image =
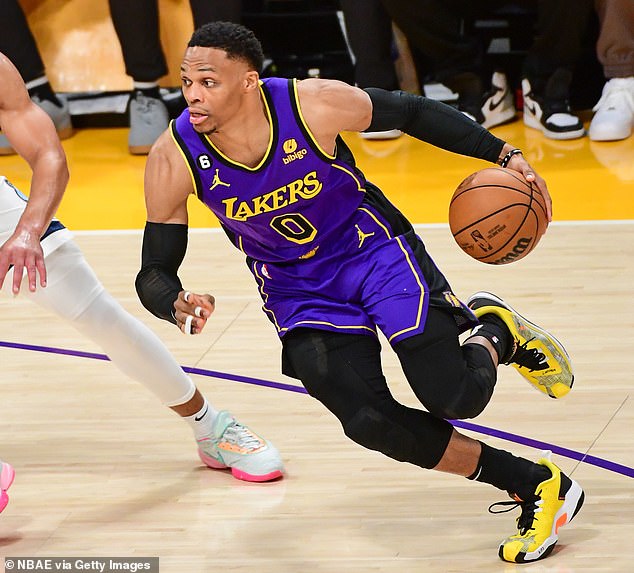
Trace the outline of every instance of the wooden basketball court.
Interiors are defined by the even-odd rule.
[[[231,247],[209,213],[192,203],[192,233],[181,277],[189,290],[214,293],[218,307],[203,336],[187,337],[142,309],[134,291],[144,219],[142,182],[144,159],[127,155],[127,131],[83,130],[64,143],[71,166],[71,183],[60,213],[103,283],[130,311],[157,332],[217,408],[226,408],[278,446],[289,474],[280,482],[259,485],[236,481],[229,473],[201,467],[190,429],[143,388],[121,375],[93,344],[64,323],[21,298],[0,297],[0,356],[2,367],[1,458],[14,464],[17,473],[8,507],[0,517],[0,556],[158,556],[162,573],[204,573],[217,570],[254,573],[433,572],[509,572],[524,569],[498,560],[497,543],[514,531],[517,514],[489,515],[486,508],[505,496],[489,486],[401,464],[347,441],[334,417],[303,392],[298,382],[280,375],[280,341],[260,309],[261,301],[239,252]],[[564,400],[554,401],[534,391],[512,368],[501,368],[497,391],[484,415],[461,425],[469,435],[534,460],[542,447],[555,451],[554,460],[586,489],[586,504],[573,523],[563,530],[553,556],[529,567],[531,572],[632,571],[628,547],[634,512],[632,357],[634,346],[634,140],[597,144],[586,140],[551,142],[517,122],[494,131],[521,148],[549,183],[556,219],[536,250],[523,261],[496,268],[470,260],[454,243],[446,222],[449,197],[464,176],[486,164],[448,154],[405,137],[391,142],[366,142],[351,134],[347,138],[363,171],[417,224],[430,252],[462,299],[482,288],[499,294],[529,318],[551,330],[566,344],[576,367],[576,386]],[[395,396],[412,407],[417,404],[388,345],[384,344],[384,366]],[[28,191],[28,170],[19,158],[0,158],[0,172]]]

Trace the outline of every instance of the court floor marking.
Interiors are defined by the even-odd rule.
[[[546,442],[469,422],[461,420],[448,420],[456,427],[542,450],[549,450],[556,454],[632,478],[634,478],[634,468],[629,467],[615,462]],[[185,372],[211,378],[217,378],[237,382],[266,387],[303,394],[307,394],[306,390],[300,386],[234,374],[193,367],[181,366]],[[28,344],[0,340],[0,347],[37,352],[47,353],[106,361],[110,360],[107,355],[103,354],[76,350]]]

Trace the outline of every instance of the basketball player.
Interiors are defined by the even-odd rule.
[[[316,79],[297,81],[278,78],[258,79],[263,57],[259,41],[243,26],[216,21],[194,31],[181,64],[182,91],[189,107],[162,135],[148,157],[145,176],[147,217],[137,290],[144,305],[157,316],[171,322],[188,334],[200,334],[214,310],[214,297],[185,291],[177,275],[187,247],[187,198],[192,192],[216,214],[232,243],[243,251],[264,303],[264,310],[281,336],[283,372],[301,380],[308,391],[338,417],[348,438],[400,461],[485,482],[510,493],[521,510],[518,532],[503,541],[498,554],[506,561],[532,561],[548,556],[557,541],[559,528],[574,517],[583,502],[583,490],[545,456],[536,464],[457,433],[447,419],[476,417],[484,408],[493,394],[498,363],[511,364],[538,389],[557,398],[567,393],[573,382],[572,366],[561,344],[547,332],[526,320],[500,299],[488,293],[476,293],[466,306],[458,300],[407,220],[361,172],[339,134],[343,131],[375,131],[397,129],[448,150],[487,160],[517,171],[538,187],[552,206],[545,184],[518,151],[451,107],[407,93],[355,88],[337,81]],[[408,381],[427,411],[409,408],[393,400],[381,369],[377,327],[382,330],[399,358]],[[473,326],[472,336],[460,347],[458,334]]]
[[[0,53],[0,126],[15,150],[27,161],[33,172],[29,202],[6,178],[0,176],[0,289],[16,295],[20,293],[59,315],[100,346],[120,370],[143,384],[165,404],[185,419],[192,426],[201,460],[211,468],[229,468],[236,478],[251,481],[268,481],[282,476],[283,466],[277,451],[271,444],[240,423],[228,411],[217,411],[203,396],[169,353],[158,337],[144,325],[123,309],[104,288],[88,265],[68,230],[58,221],[52,218],[62,198],[68,179],[66,159],[53,124],[47,114],[31,101],[19,73],[8,59]],[[4,463],[0,475],[1,505],[6,505],[6,490],[13,479],[13,469]]]

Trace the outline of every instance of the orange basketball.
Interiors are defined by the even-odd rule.
[[[508,169],[498,168],[487,168],[471,174],[459,185],[452,197],[449,208],[449,225],[454,238],[462,250],[473,258],[484,263],[499,265],[514,262],[524,257],[533,250],[548,227],[545,199],[537,186],[528,182],[518,173]]]

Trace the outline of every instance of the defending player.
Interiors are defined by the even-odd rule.
[[[545,456],[536,464],[459,434],[446,419],[475,417],[484,409],[494,390],[498,363],[511,364],[538,389],[548,388],[556,397],[566,394],[574,382],[570,362],[560,342],[525,319],[493,294],[476,293],[466,306],[457,299],[408,221],[358,169],[339,132],[397,129],[445,149],[505,165],[537,184],[551,206],[546,186],[519,152],[452,108],[411,94],[370,89],[364,91],[336,81],[314,79],[299,81],[276,78],[258,79],[263,57],[259,41],[243,26],[217,22],[200,27],[191,38],[181,65],[182,90],[189,107],[162,135],[148,157],[145,181],[147,220],[137,290],[144,305],[157,316],[173,323],[187,333],[200,334],[215,307],[212,295],[185,293],[177,274],[187,247],[187,197],[193,192],[216,214],[232,243],[244,252],[263,300],[264,309],[283,341],[283,372],[300,379],[308,391],[338,417],[348,438],[400,461],[464,476],[506,490],[522,509],[518,532],[501,543],[499,555],[507,561],[533,561],[549,555],[558,538],[558,528],[572,519],[583,502],[583,490]],[[383,331],[399,358],[408,381],[428,412],[406,407],[393,399],[381,369],[377,327]],[[457,339],[460,332],[478,325],[462,347]]]
[[[143,384],[165,404],[185,419],[192,426],[201,459],[211,468],[230,468],[236,478],[252,481],[266,481],[282,477],[283,465],[276,449],[268,442],[240,423],[227,411],[217,411],[199,391],[153,332],[127,312],[104,288],[88,265],[68,230],[58,221],[52,218],[62,198],[68,179],[66,159],[51,119],[31,101],[19,73],[8,59],[0,53],[0,125],[13,147],[28,163],[33,173],[29,201],[8,181],[0,175],[0,290],[18,295],[22,283],[27,283],[22,294],[59,315],[100,346],[121,371]],[[2,499],[6,500],[6,489],[13,479],[13,469],[4,463],[1,476]]]

